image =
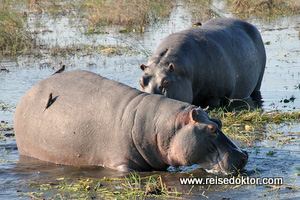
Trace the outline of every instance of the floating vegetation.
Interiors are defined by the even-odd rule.
[[[13,130],[13,126],[8,125],[8,122],[2,120],[0,123],[0,131],[8,131]],[[5,136],[12,136],[10,134],[6,134]]]
[[[241,124],[254,123],[254,125],[264,125],[267,123],[281,123],[285,121],[288,121],[299,120],[300,116],[300,111],[288,112],[273,111],[267,112],[263,112],[263,110],[259,109],[253,111],[249,111],[245,110],[238,112],[228,112],[221,108],[219,109],[211,110],[209,114],[214,117],[221,119],[224,125],[235,122]]]
[[[278,152],[272,151],[270,151],[266,153],[266,155],[271,156],[272,156]]]
[[[8,125],[10,124],[6,121],[2,120],[0,122],[0,140],[4,140],[4,142],[7,138],[12,137],[14,137],[13,129],[14,129],[12,125]]]
[[[1,119],[0,124],[0,140],[6,140],[6,138],[15,136],[14,135],[14,133],[12,133],[13,129],[13,126],[8,123],[8,122]],[[1,100],[0,101],[0,111],[3,112],[14,112],[14,111],[16,107],[15,105],[8,104]]]
[[[263,44],[267,45],[270,45],[271,43],[271,41],[268,41]]]
[[[32,198],[43,198],[47,197],[64,199],[108,199],[123,199],[144,198],[148,197],[163,198],[170,198],[174,199],[179,198],[182,193],[176,191],[176,189],[167,187],[163,181],[161,175],[154,175],[143,177],[136,173],[132,173],[122,178],[85,179],[80,179],[58,178],[55,182],[43,183],[30,183],[29,186],[35,188],[36,191],[23,194]]]
[[[85,31],[85,34],[89,35],[96,34],[109,34],[109,32],[104,30],[104,31],[99,28],[91,27],[89,29]]]
[[[0,111],[3,111],[14,112],[14,111],[16,107],[15,105],[10,104],[6,103],[2,100],[0,100]]]
[[[266,132],[265,127],[266,124],[279,124],[279,123],[295,121],[300,119],[300,111],[288,112],[272,111],[268,112],[264,112],[260,109],[255,110],[251,111],[244,110],[239,112],[228,112],[224,109],[221,108],[210,111],[209,116],[217,118],[222,121],[223,125],[222,129],[224,133],[235,139],[239,139],[243,141],[251,144],[254,140],[261,139],[266,137],[265,132]]]
[[[126,54],[139,54],[139,52],[133,49],[135,48],[128,46],[114,46],[110,45],[106,46],[102,45],[93,46],[82,44],[78,44],[80,45],[74,45],[63,47],[56,45],[54,47],[48,48],[47,49],[50,53],[51,56],[56,56],[58,55],[64,57],[68,55],[74,55],[78,53],[78,54],[85,55],[90,55],[96,53],[105,54],[109,56],[121,55]]]
[[[282,103],[287,103],[294,102],[296,98],[294,98],[296,97],[292,95],[290,98],[286,98],[280,101],[281,103],[284,102]]]

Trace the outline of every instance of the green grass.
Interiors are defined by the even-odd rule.
[[[209,112],[209,116],[220,119],[222,121],[223,125],[222,129],[225,134],[235,139],[239,139],[245,142],[251,142],[258,139],[262,139],[266,137],[265,133],[267,124],[278,124],[286,122],[297,121],[299,122],[300,116],[300,111],[288,112],[272,111],[268,112],[264,112],[260,109],[255,110],[251,111],[245,110],[238,112],[228,112],[224,109],[220,108],[221,109],[216,109]]]
[[[253,125],[263,125],[267,123],[281,123],[287,121],[291,121],[296,120],[300,118],[300,111],[288,112],[273,111],[267,112],[263,112],[263,110],[259,109],[258,109],[251,111],[245,110],[238,112],[228,112],[224,109],[220,108],[222,109],[217,109],[210,111],[210,115],[217,118],[221,119],[223,122],[223,124],[238,123],[242,123],[246,124],[250,122],[255,124]]]
[[[29,185],[35,191],[22,194],[28,196],[34,199],[42,199],[46,198],[61,199],[126,199],[132,199],[139,198],[143,199],[147,197],[162,198],[170,198],[174,199],[178,198],[182,193],[177,192],[175,188],[168,188],[162,179],[161,175],[154,174],[154,175],[143,177],[136,173],[132,173],[122,178],[85,179],[81,179],[58,178],[56,181],[47,183],[30,183]]]

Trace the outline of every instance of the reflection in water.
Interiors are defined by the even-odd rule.
[[[40,179],[44,179],[46,178],[53,181],[60,177],[73,178],[83,177],[86,178],[92,177],[101,179],[105,177],[119,177],[129,174],[126,173],[98,166],[74,166],[60,165],[39,160],[31,157],[19,155],[19,164],[15,166],[15,167],[12,171],[13,173],[22,174],[24,177],[33,175]]]

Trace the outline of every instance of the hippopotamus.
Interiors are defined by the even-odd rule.
[[[14,118],[14,128],[19,154],[23,156],[28,156],[59,164],[70,165],[93,165],[102,166],[122,171],[129,171],[133,170],[140,171],[165,170],[170,166],[189,166],[197,163],[203,168],[216,173],[230,173],[237,169],[243,169],[247,162],[248,157],[247,152],[240,149],[221,131],[222,124],[220,120],[208,116],[208,114],[200,108],[188,103],[168,98],[160,95],[145,93],[115,81],[100,76],[94,73],[82,70],[74,70],[53,75],[39,82],[26,92],[17,105]]]
[[[139,80],[142,91],[150,93],[159,94],[175,99],[193,104],[198,106],[214,108],[227,105],[230,99],[246,99],[251,97],[260,98],[260,89],[266,62],[266,55],[264,45],[259,32],[254,26],[244,21],[231,18],[219,18],[208,21],[202,25],[171,34],[162,41],[146,65],[143,64],[139,67],[145,72]]]

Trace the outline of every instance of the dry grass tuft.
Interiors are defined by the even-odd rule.
[[[190,13],[192,18],[192,22],[196,22],[198,21],[203,22],[207,21],[212,18],[217,17],[221,17],[221,15],[217,12],[219,11],[212,6],[213,1],[211,0],[185,0],[183,1],[184,3],[185,9]]]
[[[300,13],[300,4],[295,0],[241,0],[228,0],[229,4],[232,5],[232,8],[235,13],[242,17],[242,16],[246,17],[248,15],[255,16],[260,18],[269,17],[273,17],[291,15]]]
[[[210,111],[209,116],[217,118],[221,120],[223,124],[222,130],[229,136],[235,139],[239,139],[247,143],[251,143],[255,140],[265,138],[264,132],[266,131],[264,127],[268,124],[280,124],[286,122],[291,122],[299,120],[300,116],[300,111],[288,112],[272,111],[268,112],[264,112],[260,109],[251,111],[244,110],[239,112],[229,112],[221,108]]]
[[[160,18],[164,18],[168,17],[170,13],[173,6],[172,0],[134,0],[130,1],[126,0],[104,0],[100,1],[94,0],[86,0],[82,2],[85,7],[90,15],[88,19],[91,26],[110,25],[121,25],[127,27],[142,27],[152,22],[159,20]]]
[[[2,55],[9,55],[14,56],[21,53],[27,52],[31,51],[33,46],[32,43],[33,40],[31,36],[25,29],[23,25],[23,20],[22,15],[13,11],[12,11],[5,6],[1,6],[3,7],[0,7],[0,51]]]

